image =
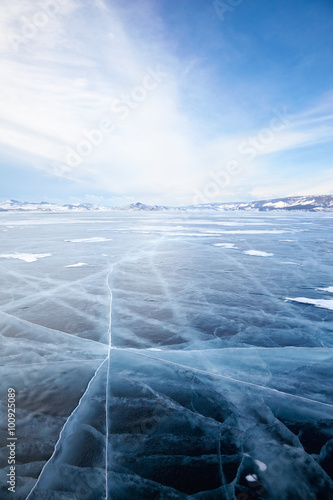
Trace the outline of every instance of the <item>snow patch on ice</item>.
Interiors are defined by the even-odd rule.
[[[80,262],[75,264],[64,266],[66,268],[71,268],[85,266],[89,264],[86,263]]]
[[[260,468],[258,469],[263,472],[263,471],[267,470],[267,465],[263,462],[259,460],[255,460],[256,465]]]
[[[238,248],[234,245],[236,244],[230,243],[217,243],[212,246],[218,247],[229,248],[229,249],[234,248]]]
[[[19,253],[17,252],[13,254],[1,254],[0,257],[5,258],[10,258],[22,260],[29,263],[34,262],[36,262],[38,259],[48,257],[52,255],[51,253],[40,254],[26,253]]]
[[[333,299],[314,299],[302,297],[292,298],[288,298],[288,297],[284,300],[289,301],[291,301],[308,304],[314,305],[316,307],[327,309],[333,311]]]
[[[90,243],[97,242],[95,243],[100,242],[111,241],[112,239],[100,237],[94,237],[90,238],[77,239],[63,240],[66,242],[80,243],[81,242],[92,242]]]
[[[264,234],[282,234],[290,232],[291,231],[281,230],[209,230],[208,229],[209,233],[216,234]]]
[[[257,256],[267,257],[268,256],[272,256],[275,254],[262,251],[252,250],[249,250],[242,252],[248,255]]]
[[[316,290],[325,291],[326,291],[330,293],[333,293],[333,286],[328,286],[330,287],[323,288],[319,288]]]
[[[143,225],[136,228],[135,229],[135,230],[140,231],[169,231],[171,227],[167,226],[163,226],[165,227],[160,226],[148,225]],[[185,226],[178,225],[180,226],[171,226],[173,231],[183,230],[187,230]]]
[[[249,482],[254,482],[258,481],[258,478],[256,474],[250,474],[246,476],[246,480]]]

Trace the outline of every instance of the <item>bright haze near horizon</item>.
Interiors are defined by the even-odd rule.
[[[0,7],[0,53],[1,65],[0,98],[0,149],[2,168],[0,199],[13,198],[23,200],[62,203],[88,202],[103,205],[119,205],[136,202],[176,205],[225,201],[242,201],[297,195],[333,193],[332,154],[333,105],[332,64],[333,3],[329,0],[228,0],[224,1],[188,0],[128,0],[124,2],[105,0],[2,0]]]

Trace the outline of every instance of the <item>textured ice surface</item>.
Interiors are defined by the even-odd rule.
[[[332,468],[333,444],[332,419],[333,311],[315,306],[332,300],[332,229],[333,219],[325,214],[210,214],[114,214],[28,215],[0,213],[0,224],[11,229],[2,235],[1,251],[4,255],[49,253],[49,258],[35,260],[32,266],[19,259],[0,259],[0,360],[1,400],[0,427],[0,499],[7,500],[80,500],[235,499],[312,500],[332,498]],[[7,459],[7,387],[17,390],[17,485],[15,497],[6,489]],[[252,251],[270,258],[253,258],[246,254]],[[281,233],[291,235],[282,241]]]

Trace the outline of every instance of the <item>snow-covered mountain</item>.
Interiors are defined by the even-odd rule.
[[[295,210],[320,211],[333,211],[333,195],[317,195],[313,196],[300,196],[245,202],[212,203],[175,207],[160,205],[147,205],[140,202],[120,207],[110,207],[94,205],[87,203],[59,205],[46,202],[34,203],[22,202],[15,200],[9,200],[0,202],[0,211],[21,212],[64,212],[109,211],[117,210],[126,211],[170,211],[174,210],[181,211],[199,211],[203,210],[216,211],[263,211],[284,210],[288,211]]]
[[[109,207],[105,207],[94,205],[88,203],[72,204],[68,204],[62,205],[45,202],[35,203],[16,201],[18,200],[8,200],[6,201],[0,202],[0,211],[29,212],[74,212],[97,211],[102,211],[109,210]]]
[[[18,200],[8,200],[6,201],[0,202],[0,211],[29,212],[75,212],[98,211],[111,211],[115,210],[126,211],[160,211],[171,210],[174,208],[161,205],[149,205],[138,202],[137,203],[119,207],[114,207],[95,205],[87,203],[73,204],[68,204],[62,205],[45,202],[35,203],[16,201]]]
[[[172,209],[174,207],[170,207],[161,205],[148,205],[138,202],[137,203],[124,206],[118,208],[118,210],[127,211],[163,211]]]
[[[242,210],[270,211],[275,210],[302,210],[319,211],[323,210],[328,211],[333,211],[333,195],[317,195],[313,196],[298,196],[265,200],[246,202],[216,203],[196,205],[185,208],[194,210],[197,209],[215,210],[219,211]]]

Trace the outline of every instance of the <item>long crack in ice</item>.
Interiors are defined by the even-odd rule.
[[[113,297],[112,290],[110,286],[109,281],[110,277],[113,272],[114,267],[113,265],[111,270],[108,274],[106,279],[106,283],[110,294],[109,317],[108,336],[109,341],[107,361],[107,371],[106,394],[105,410],[106,428],[106,434],[105,457],[105,469],[106,481],[105,496],[106,500],[108,500],[108,441],[109,437],[108,414],[109,414],[108,409],[109,380],[110,357],[111,353],[112,345],[112,336],[111,332],[112,320],[112,303]]]
[[[92,383],[102,366],[107,362],[108,365],[106,391],[106,450],[105,454],[106,458],[105,460],[106,490],[106,500],[108,500],[108,476],[107,472],[108,468],[108,439],[109,435],[108,430],[108,401],[109,379],[109,375],[110,355],[112,347],[111,342],[111,331],[112,309],[112,290],[109,285],[109,278],[113,272],[114,264],[106,277],[106,282],[110,295],[109,315],[108,336],[109,341],[108,346],[108,354],[106,358],[102,360],[88,384],[84,393],[80,399],[78,404],[66,420],[61,430],[52,454],[48,461],[44,465],[35,484],[26,498],[26,500],[32,499],[32,495],[38,484],[42,476],[45,469],[54,457],[62,438],[62,435],[68,423],[72,417],[77,411],[80,406]],[[26,322],[26,320],[14,317],[20,321]],[[59,332],[63,334],[67,332]],[[10,316],[8,313],[3,313]]]
[[[122,349],[124,351],[130,352],[130,353],[145,357],[171,365],[177,366],[187,371],[191,371],[208,376],[219,378],[251,387],[262,389],[270,393],[275,393],[282,394],[287,397],[302,401],[307,402],[315,403],[323,407],[333,408],[333,404],[326,403],[316,400],[302,396],[285,392],[277,389],[262,385],[237,379],[216,373],[212,373],[207,371],[189,366],[184,365],[180,363],[176,363],[162,358],[156,358],[152,356],[136,351],[132,350]]]
[[[85,391],[80,399],[78,404],[66,420],[60,432],[59,437],[56,443],[52,454],[48,461],[44,465],[35,484],[26,498],[26,500],[32,499],[32,495],[38,484],[43,474],[43,472],[49,463],[53,458],[61,441],[63,432],[71,418],[76,413],[89,389],[93,381],[96,377],[99,371],[103,365],[108,359],[104,359],[95,372],[94,375],[89,382]]]

